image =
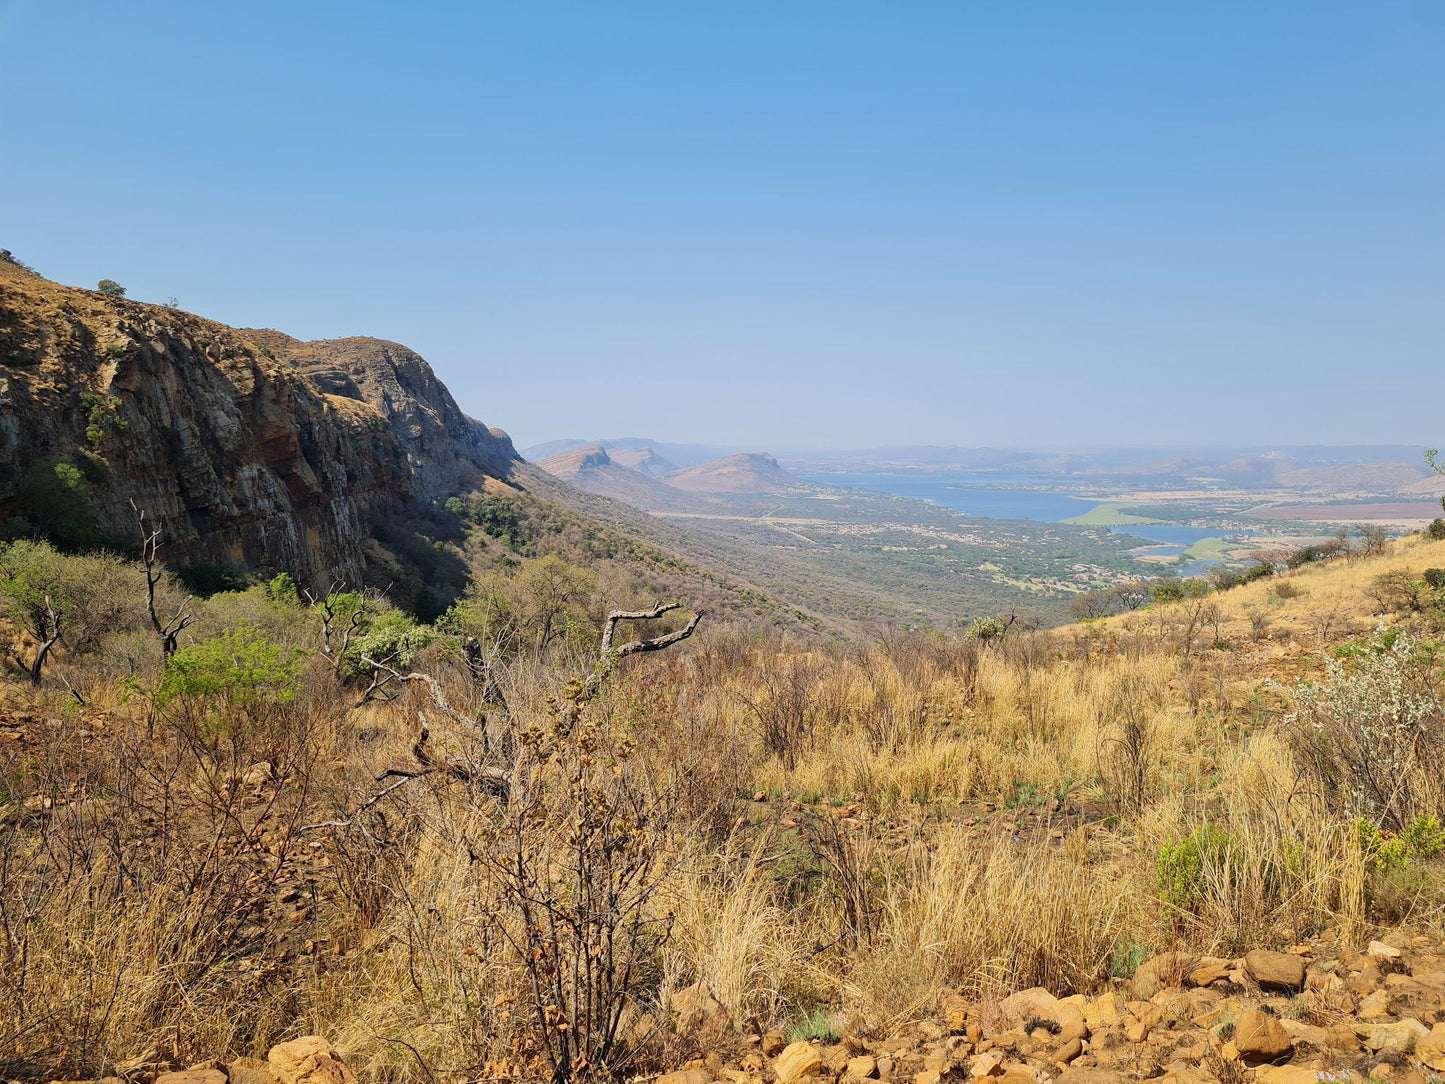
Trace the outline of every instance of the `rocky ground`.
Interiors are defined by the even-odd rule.
[[[1097,995],[1059,998],[1040,987],[998,1000],[969,1001],[956,993],[943,992],[936,1016],[880,1041],[845,1033],[839,1042],[790,1042],[778,1031],[744,1036],[734,1051],[716,1048],[661,1078],[658,1084],[799,1084],[877,1080],[923,1084],[995,1078],[1007,1084],[1053,1080],[1058,1084],[1110,1084],[1126,1080],[1234,1084],[1255,1079],[1265,1084],[1314,1084],[1318,1081],[1383,1081],[1418,1084],[1445,1080],[1445,945],[1397,933],[1358,951],[1333,939],[1298,945],[1287,952],[1255,950],[1238,959],[1201,958],[1173,952],[1145,962],[1132,977]],[[679,1027],[723,1033],[722,1011],[704,990],[693,988],[678,995]]]
[[[704,986],[689,987],[672,999],[678,1042],[698,1055],[679,1068],[655,1078],[655,1084],[861,1084],[869,1080],[932,1084],[963,1080],[1004,1084],[1109,1084],[1152,1079],[1164,1084],[1433,1084],[1445,1080],[1445,943],[1397,932],[1357,950],[1331,938],[1298,945],[1287,952],[1254,950],[1235,960],[1171,953],[1156,957],[1096,996],[1057,997],[1040,987],[1002,998],[971,1001],[950,990],[942,992],[934,1015],[881,1040],[846,1032],[836,1041],[790,1041],[781,1031],[742,1033]],[[246,1058],[173,1069],[160,1051],[121,1064],[112,1084],[354,1084],[357,1077],[324,1038],[308,1036],[273,1047],[265,1061]]]

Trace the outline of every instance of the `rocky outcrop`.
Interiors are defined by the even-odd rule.
[[[0,261],[0,518],[24,514],[27,478],[57,459],[79,470],[101,535],[127,540],[134,535],[132,500],[161,527],[172,562],[289,570],[301,580],[360,579],[372,528],[410,498],[431,499],[476,488],[484,476],[504,474],[516,457],[509,439],[464,416],[423,359],[399,345],[361,338],[309,345],[275,333],[245,332],[183,312],[59,285]]]

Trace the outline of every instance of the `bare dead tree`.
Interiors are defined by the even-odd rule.
[[[524,772],[510,741],[492,739],[487,715],[470,716],[451,705],[440,683],[432,675],[417,671],[404,673],[392,665],[393,655],[380,659],[361,656],[373,674],[370,686],[356,706],[363,704],[390,686],[417,684],[426,688],[436,711],[465,737],[473,738],[481,750],[481,760],[453,756],[439,760],[430,748],[431,729],[424,712],[418,711],[419,735],[411,750],[415,764],[391,767],[377,776],[377,781],[393,777],[400,780],[371,798],[350,818],[307,827],[350,827],[357,816],[412,780],[440,774],[490,792],[505,802],[512,802]],[[679,603],[666,603],[647,611],[612,611],[604,621],[599,662],[580,687],[579,702],[593,694],[616,659],[640,653],[662,650],[691,637],[704,615],[697,611],[683,628],[656,638],[635,640],[614,648],[617,624],[625,620],[653,620],[681,607]],[[495,690],[495,702],[504,718],[510,715],[499,686]]]
[[[27,664],[17,656],[16,660],[24,669],[33,685],[39,685],[44,664],[49,653],[61,637],[62,621],[50,597],[47,593],[44,597],[46,623],[44,638],[38,637],[39,645],[33,660]]]
[[[617,626],[623,620],[636,621],[657,619],[668,613],[681,608],[681,603],[663,603],[648,611],[612,611],[605,619],[601,637],[600,654],[604,660],[614,653],[613,643]],[[683,628],[656,638],[633,641],[615,649],[616,658],[620,659],[634,654],[664,649],[688,638],[695,631],[705,612],[698,610]]]
[[[331,663],[333,671],[339,672],[352,639],[365,623],[371,601],[358,592],[359,604],[347,614],[339,614],[338,602],[346,587],[345,582],[337,580],[332,583],[324,596],[319,599],[308,590],[304,591],[303,595],[309,605],[321,615],[322,627],[322,644],[319,652]],[[346,623],[339,633],[339,647],[336,642],[338,637],[337,626],[337,617],[345,617]],[[363,698],[361,704],[371,699],[371,689]]]
[[[164,574],[158,560],[158,552],[162,544],[160,527],[148,528],[146,522],[146,514],[132,499],[131,506],[136,515],[141,545],[141,557],[145,572],[147,612],[154,629],[161,640],[164,656],[168,658],[177,650],[179,634],[194,621],[194,615],[189,611],[190,595],[185,598],[171,617],[162,622],[156,607],[156,589]]]

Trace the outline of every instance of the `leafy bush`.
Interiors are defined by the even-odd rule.
[[[293,654],[269,640],[258,629],[244,625],[226,633],[184,647],[168,660],[157,698],[157,703],[163,706],[180,697],[201,697],[218,699],[229,705],[287,702],[295,697],[299,665]]]
[[[1161,898],[1173,906],[1191,911],[1204,897],[1207,870],[1225,867],[1234,844],[1228,831],[1206,822],[1196,827],[1187,836],[1162,846],[1156,860],[1156,877]]]
[[[1427,536],[1432,540],[1445,540],[1445,518],[1436,517],[1429,525],[1426,531]]]
[[[1445,829],[1436,817],[1429,815],[1416,816],[1399,834],[1384,831],[1376,824],[1363,816],[1356,821],[1356,833],[1361,852],[1383,872],[1402,870],[1445,853]]]
[[[361,634],[354,637],[347,648],[345,663],[351,674],[370,673],[371,667],[363,659],[369,658],[402,670],[412,667],[422,652],[434,641],[436,634],[432,628],[418,625],[410,618],[396,610],[380,614]]]
[[[108,278],[102,278],[97,284],[96,288],[100,293],[113,297],[122,298],[126,296],[126,288],[116,281]]]

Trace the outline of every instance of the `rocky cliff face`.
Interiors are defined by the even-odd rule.
[[[0,261],[0,518],[27,514],[26,499],[55,461],[73,465],[83,476],[101,533],[115,538],[134,536],[133,501],[161,525],[173,561],[288,570],[305,581],[360,578],[372,529],[410,498],[429,499],[474,489],[486,474],[504,475],[516,457],[508,438],[464,416],[423,359],[395,344],[360,338],[308,345],[274,332],[243,332],[190,314],[58,285]]]

